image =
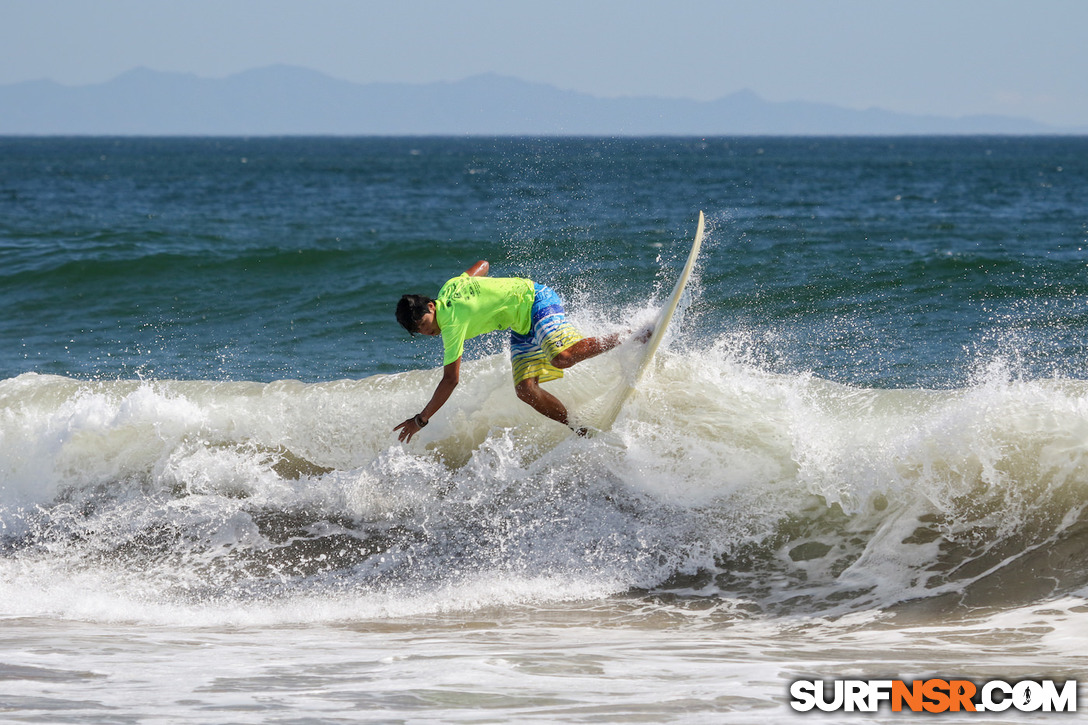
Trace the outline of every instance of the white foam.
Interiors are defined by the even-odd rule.
[[[182,616],[230,618],[241,601],[289,619],[305,612],[426,611],[444,601],[460,607],[599,595],[640,586],[742,599],[773,609],[797,601],[840,614],[973,587],[987,593],[1003,575],[1029,565],[1032,552],[1062,546],[1088,507],[1088,384],[1066,380],[1019,381],[996,367],[966,390],[863,390],[800,375],[767,373],[733,338],[699,350],[662,352],[610,435],[580,440],[515,400],[502,353],[465,364],[463,387],[409,447],[397,443],[391,428],[425,401],[437,379],[437,370],[311,385],[288,380],[271,384],[170,381],[82,382],[34,374],[0,382],[0,523],[7,548],[2,579],[10,614],[42,612],[121,619]],[[582,364],[551,388],[576,411],[591,408],[625,362],[622,350]],[[969,552],[953,567],[937,564],[949,545]],[[1077,585],[1079,574],[1064,572],[1055,594]]]

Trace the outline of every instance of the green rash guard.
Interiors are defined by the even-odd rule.
[[[437,294],[435,316],[442,336],[444,348],[444,366],[454,362],[462,356],[465,341],[482,334],[508,328],[525,335],[531,327],[531,311],[535,296],[535,289],[532,280],[517,278],[472,277],[463,274],[446,282]]]

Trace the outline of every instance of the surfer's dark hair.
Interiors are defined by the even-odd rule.
[[[428,313],[428,304],[435,301],[425,295],[405,294],[399,301],[396,308],[396,319],[410,334],[414,335],[419,331],[418,326],[424,315]]]

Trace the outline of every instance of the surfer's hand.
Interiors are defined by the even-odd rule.
[[[634,335],[633,338],[637,343],[643,344],[647,342],[653,334],[654,326],[651,324]]]
[[[415,416],[404,421],[400,424],[394,427],[394,431],[400,430],[398,441],[406,443],[410,442],[413,436],[420,431],[422,427],[416,421]]]

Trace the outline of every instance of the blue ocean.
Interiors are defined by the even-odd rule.
[[[805,718],[788,705],[795,679],[1088,679],[1088,137],[738,138],[0,138],[0,708],[9,722],[782,722]],[[481,258],[496,276],[524,276],[555,288],[583,334],[629,333],[653,321],[684,263],[701,210],[708,224],[699,264],[665,342],[609,433],[580,439],[515,398],[505,333],[470,341],[455,395],[407,446],[391,429],[423,408],[441,375],[441,341],[408,335],[393,318],[402,293],[429,294]],[[640,346],[630,341],[544,385],[589,424],[630,373]],[[1055,715],[1007,710],[986,722],[1050,721]],[[849,715],[857,723],[911,719],[886,710]]]

